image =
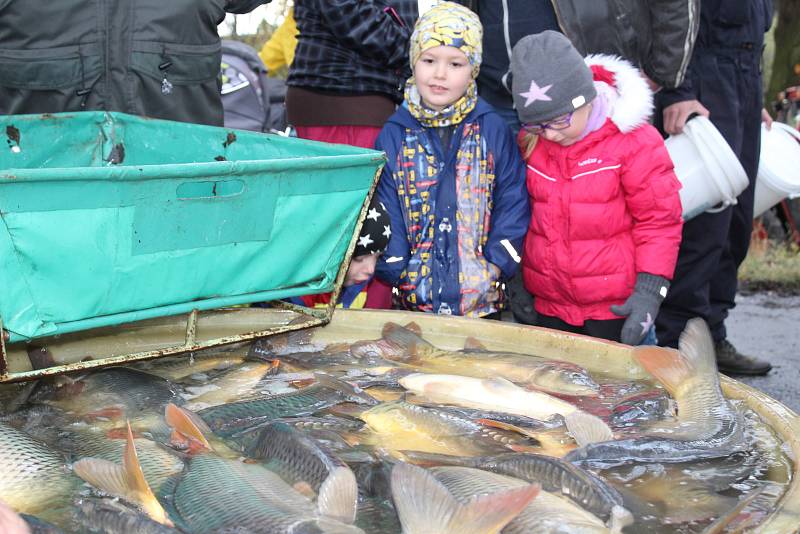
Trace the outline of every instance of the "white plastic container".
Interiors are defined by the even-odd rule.
[[[800,196],[800,141],[800,132],[782,123],[773,122],[771,130],[767,130],[763,123],[761,130],[761,143],[760,160],[755,190],[754,211],[754,217],[758,217],[770,208],[785,198]]]
[[[671,136],[664,141],[674,164],[677,177],[682,184],[680,195],[683,208],[683,219],[688,220],[705,211],[721,209],[736,203],[736,197],[749,185],[746,173],[732,150],[719,132],[706,117],[697,116],[686,122],[683,133]]]

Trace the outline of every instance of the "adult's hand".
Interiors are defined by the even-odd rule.
[[[773,120],[771,116],[765,108],[762,108],[761,115],[762,122],[766,125],[767,130],[771,130]]]
[[[678,134],[682,132],[688,118],[695,113],[705,117],[709,117],[710,113],[698,100],[687,100],[673,104],[664,108],[663,115],[664,128],[665,132],[671,135]]]

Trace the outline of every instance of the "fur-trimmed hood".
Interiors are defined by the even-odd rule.
[[[609,117],[622,133],[627,133],[648,122],[654,110],[653,94],[639,70],[626,60],[616,56],[600,54],[593,54],[586,57],[585,61],[592,71],[594,80],[598,93],[606,98],[610,109]]]

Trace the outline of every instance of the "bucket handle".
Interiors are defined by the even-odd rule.
[[[721,202],[715,206],[706,210],[705,212],[713,214],[721,212],[731,206],[737,204],[736,198],[731,201],[725,200]]]

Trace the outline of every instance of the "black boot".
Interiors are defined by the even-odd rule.
[[[718,369],[722,373],[734,375],[765,375],[773,368],[769,362],[753,357],[742,354],[726,339],[715,343],[716,358]]]

